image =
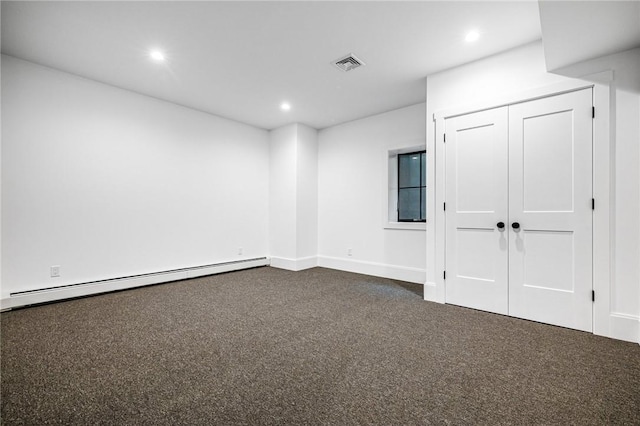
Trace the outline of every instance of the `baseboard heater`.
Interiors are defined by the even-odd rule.
[[[245,269],[269,265],[269,259],[265,257],[190,267],[115,278],[36,289],[10,293],[10,297],[1,300],[0,309],[3,310],[35,304],[45,303],[53,301],[138,287],[147,285],[156,284]]]

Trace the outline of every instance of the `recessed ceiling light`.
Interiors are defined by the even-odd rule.
[[[283,102],[280,106],[280,108],[284,111],[289,111],[291,109],[291,105],[289,103],[285,102]]]
[[[152,50],[150,53],[150,57],[155,60],[158,61],[164,61],[165,59],[165,57],[163,53],[158,50]]]
[[[465,40],[467,42],[474,42],[478,40],[480,35],[477,31],[473,30],[475,31],[471,31],[466,35]]]

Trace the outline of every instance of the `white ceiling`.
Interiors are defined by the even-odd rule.
[[[548,70],[557,70],[573,64],[638,47],[640,47],[640,1],[540,1],[540,10],[546,65]]]
[[[272,129],[291,122],[300,122],[319,129],[339,123],[425,101],[425,76],[429,74],[534,41],[541,37],[538,3],[534,1],[492,2],[397,2],[266,2],[10,2],[2,1],[2,53],[21,58],[123,88],[267,129]],[[331,66],[330,61],[352,52],[366,62],[367,66],[345,73]],[[150,48],[163,49],[168,59],[165,64],[154,63],[148,56]],[[471,29],[479,30],[482,38],[474,44],[465,43],[464,36]],[[283,100],[291,102],[292,110],[285,113],[278,108]]]

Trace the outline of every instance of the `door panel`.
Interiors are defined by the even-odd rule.
[[[523,283],[525,287],[572,292],[575,286],[573,270],[575,255],[574,232],[568,232],[523,230],[522,234],[516,235],[516,241],[519,237],[523,239],[522,246],[526,248],[526,254],[523,258]]]
[[[507,214],[508,173],[507,164],[507,107],[452,118],[445,120],[446,144],[446,271],[446,302],[453,304],[506,314],[508,310],[507,230],[497,230],[496,223],[508,221]]]
[[[495,201],[494,194],[496,183],[493,171],[496,166],[495,162],[493,145],[496,143],[494,134],[495,130],[495,124],[487,124],[476,127],[457,129],[452,144],[455,152],[456,184],[456,211],[460,213],[491,213],[495,211]]]
[[[523,209],[528,212],[559,211],[573,211],[573,159],[574,151],[572,133],[573,111],[561,111],[555,113],[534,117],[522,118],[522,134],[526,136],[522,142],[522,183]]]
[[[592,280],[592,167],[591,90],[589,89],[509,106],[509,220],[520,224],[520,229],[509,228],[509,314],[514,316],[587,331],[592,330],[592,304],[591,300]]]

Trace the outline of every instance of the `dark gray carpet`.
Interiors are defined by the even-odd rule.
[[[386,424],[640,424],[640,346],[576,331],[420,300],[418,285],[318,268],[296,273],[267,267],[102,295],[8,312],[1,314],[1,412],[3,425],[26,424],[216,424]]]

